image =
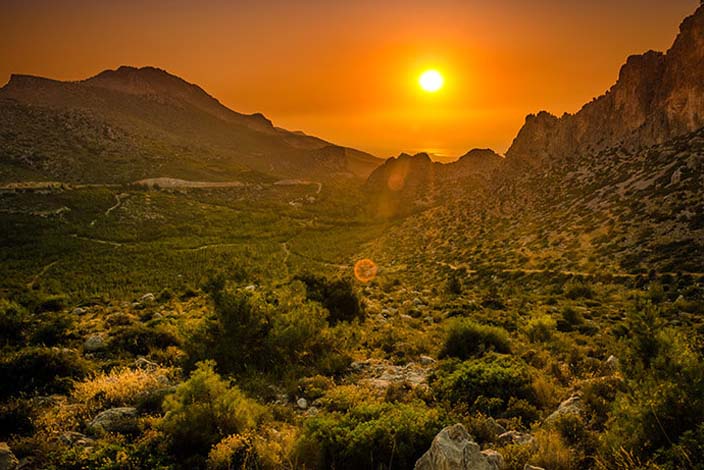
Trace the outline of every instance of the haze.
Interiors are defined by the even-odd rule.
[[[679,22],[697,6],[697,0],[655,0],[575,1],[557,0],[484,2],[476,1],[385,1],[329,2],[312,0],[291,2],[269,0],[192,2],[180,1],[4,1],[0,6],[0,81],[5,82],[11,73],[26,73],[66,80],[81,79],[123,64],[158,66],[199,85],[233,109],[242,112],[263,112],[279,126],[299,130],[385,157],[405,152],[427,151],[442,156],[457,156],[474,147],[491,147],[504,153],[527,114],[544,108],[556,114],[578,111],[581,104],[602,93],[613,83],[626,56],[651,49],[666,50],[675,36]],[[447,83],[438,94],[421,93],[417,84],[418,74],[431,67],[442,72]]]

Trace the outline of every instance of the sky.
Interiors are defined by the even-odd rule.
[[[24,73],[64,80],[79,80],[122,65],[157,66],[198,85],[232,109],[245,113],[262,112],[280,127],[304,132],[383,157],[425,151],[447,157],[458,156],[473,148],[491,148],[504,154],[529,113],[546,110],[558,115],[579,110],[582,105],[605,92],[614,83],[627,56],[651,50],[668,50],[683,18],[695,10],[700,0],[304,0],[287,1],[279,0],[0,0],[0,82],[6,83],[11,73]],[[422,92],[417,77],[427,69],[436,69],[444,75],[445,85],[438,93]]]

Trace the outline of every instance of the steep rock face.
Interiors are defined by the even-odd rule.
[[[503,460],[499,454],[494,452],[481,452],[480,447],[471,437],[463,425],[457,424],[443,429],[434,439],[430,448],[415,464],[415,470],[499,470],[503,465]]]
[[[621,70],[616,84],[604,95],[592,101],[574,115],[566,114],[559,118],[544,111],[527,117],[525,123],[506,155],[511,159],[521,159],[537,163],[582,152],[595,152],[618,144],[635,149],[657,144],[698,129],[704,126],[704,5],[682,23],[679,34],[672,47],[666,54],[650,51],[642,55],[631,56]]]

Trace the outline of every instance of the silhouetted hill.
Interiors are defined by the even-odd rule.
[[[323,178],[337,176],[366,177],[382,161],[366,153],[333,145],[320,139],[276,128],[261,114],[246,115],[235,112],[224,106],[199,87],[157,68],[120,67],[80,82],[65,82],[23,75],[14,75],[6,86],[0,89],[0,178],[6,181],[21,178],[59,179],[63,181],[104,182],[128,182],[143,178],[163,176],[222,180],[252,177],[252,171],[275,177],[308,177]]]

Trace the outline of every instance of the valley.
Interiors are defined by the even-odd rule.
[[[668,470],[701,468],[704,450],[704,5],[684,21],[670,51],[629,57],[612,89],[572,115],[530,114],[505,156],[488,149],[472,149],[453,163],[441,164],[425,153],[383,159],[298,132],[284,131],[263,115],[233,112],[199,87],[158,68],[124,66],[75,82],[15,74],[0,91],[0,400],[0,469],[253,469]]]

